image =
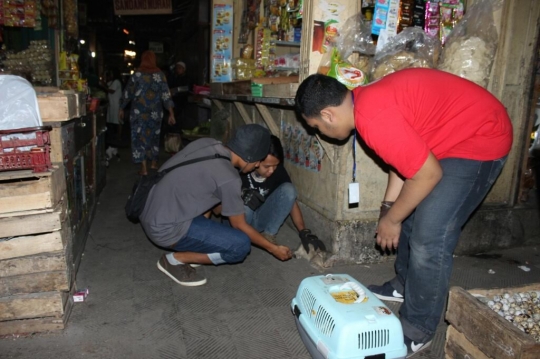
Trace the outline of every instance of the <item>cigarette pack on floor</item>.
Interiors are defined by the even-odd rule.
[[[73,298],[74,302],[81,302],[85,301],[86,297],[88,296],[89,292],[88,288],[84,288],[84,289],[79,290],[73,294]]]

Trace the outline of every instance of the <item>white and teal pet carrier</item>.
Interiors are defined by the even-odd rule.
[[[402,327],[398,318],[376,297],[364,286],[347,274],[330,274],[325,276],[308,277],[301,282],[296,296],[292,301],[291,306],[300,335],[312,357],[318,359],[389,359],[406,358],[407,349],[404,343]]]

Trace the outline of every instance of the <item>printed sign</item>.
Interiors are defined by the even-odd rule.
[[[232,49],[233,13],[233,9],[232,5],[222,4],[214,4],[213,12],[212,31],[212,46],[211,53],[212,63],[211,82],[228,82],[232,81],[232,70],[231,66],[232,58]]]
[[[115,15],[142,15],[165,14],[172,14],[172,0],[114,0],[114,7]]]

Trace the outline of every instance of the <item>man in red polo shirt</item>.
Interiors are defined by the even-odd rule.
[[[369,286],[370,290],[381,299],[402,302],[400,316],[409,357],[430,345],[443,311],[453,264],[453,254],[463,226],[471,214],[485,197],[501,171],[512,144],[512,126],[504,106],[485,89],[469,81],[445,72],[429,69],[408,69],[391,74],[376,82],[350,91],[335,79],[321,75],[310,75],[300,86],[296,95],[296,107],[309,126],[332,138],[346,139],[355,128],[368,146],[389,165],[388,185],[383,199],[377,231],[377,243],[384,249],[398,249],[395,263],[396,277],[380,286]]]

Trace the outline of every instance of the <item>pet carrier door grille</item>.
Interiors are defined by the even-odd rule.
[[[307,289],[305,289],[302,293],[301,299],[304,307],[310,317],[314,315],[313,310],[316,300],[315,296]]]
[[[377,330],[375,331],[364,332],[358,334],[358,348],[361,350],[371,349],[383,347],[389,344],[389,330]]]
[[[320,330],[321,334],[325,335],[329,337],[331,336],[335,327],[335,323],[333,319],[327,311],[321,306],[320,305],[318,309],[316,314],[315,323],[316,327]]]

